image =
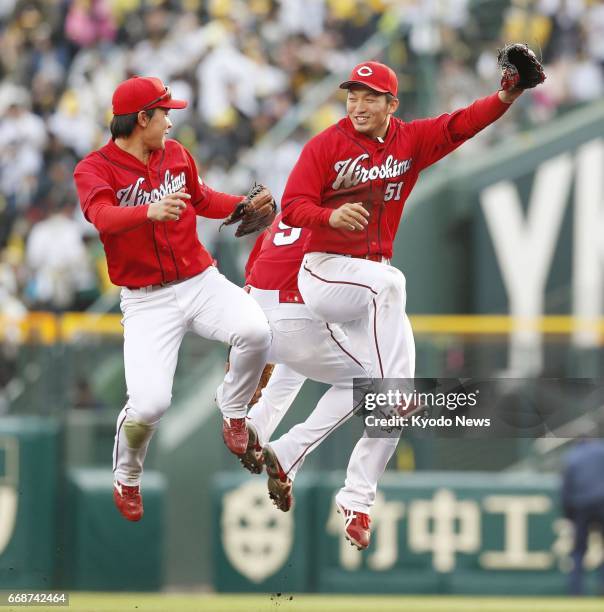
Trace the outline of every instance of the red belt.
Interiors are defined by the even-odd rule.
[[[304,304],[304,301],[299,291],[297,290],[279,290],[279,303],[293,303]]]
[[[389,262],[389,260],[384,256],[380,254],[375,254],[355,255],[343,253],[328,252],[328,254],[333,254],[342,256],[346,257],[363,259],[381,263],[384,261]]]
[[[171,286],[188,280],[194,277],[185,277],[187,278],[177,279],[163,283],[150,285],[139,287],[132,287],[128,286],[127,289],[132,290],[137,290],[144,289],[148,291],[154,291],[163,288]]]
[[[383,260],[388,259],[383,256],[384,255],[376,254],[369,254],[365,255],[351,255],[352,258],[358,258],[372,261],[381,263]]]
[[[279,303],[289,303],[304,304],[304,301],[299,291],[297,290],[278,290],[279,294]],[[242,288],[248,293],[250,293],[251,287],[250,285],[246,285]]]

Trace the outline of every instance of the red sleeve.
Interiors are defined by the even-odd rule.
[[[325,163],[321,162],[317,139],[313,139],[306,144],[298,160],[289,176],[282,199],[283,222],[291,227],[311,227],[328,226],[332,210],[321,207],[321,196],[323,188],[324,176],[327,169]]]
[[[206,185],[202,184],[203,199],[195,205],[197,215],[215,219],[223,219],[229,216],[236,206],[245,197],[241,195],[233,195],[215,191]]]
[[[416,143],[416,162],[421,170],[431,165],[450,153],[470,138],[502,116],[511,105],[503,102],[499,99],[498,92],[477,100],[467,107],[456,111],[450,114],[445,114],[435,118],[416,120],[408,124],[414,132]]]
[[[114,191],[102,176],[91,167],[83,166],[76,167],[74,178],[84,216],[101,232],[111,234],[129,230],[149,221],[147,217],[148,205],[132,207],[119,207],[115,198]]]
[[[191,202],[196,211],[197,215],[215,219],[223,219],[230,215],[236,206],[245,196],[227,194],[219,192],[213,190],[203,182],[199,175],[195,161],[189,152],[183,147],[188,162],[190,179],[189,183],[191,186]]]
[[[98,231],[108,234],[115,234],[130,230],[151,221],[147,216],[148,205],[129,207],[120,207],[111,205],[95,199],[89,205],[86,212],[87,219],[96,227]]]
[[[270,233],[270,228],[268,228],[259,234],[253,247],[248,258],[247,262],[245,266],[245,278],[247,283],[256,260],[262,249],[262,245],[268,233]]]

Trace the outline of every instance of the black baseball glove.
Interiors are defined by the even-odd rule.
[[[240,222],[235,233],[235,237],[241,237],[262,230],[270,226],[276,215],[276,203],[270,191],[263,184],[255,184],[245,198],[237,205],[232,213],[225,220],[220,227],[221,228],[225,225],[231,225]]]
[[[542,65],[532,50],[526,44],[516,43],[512,43],[507,45],[498,51],[498,64],[502,70],[501,86],[503,90],[508,91],[514,89],[526,89],[533,88],[542,83],[546,78]]]

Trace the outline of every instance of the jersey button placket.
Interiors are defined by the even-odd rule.
[[[385,207],[384,197],[387,181],[385,177],[381,177],[377,179],[378,185],[377,193],[379,193],[379,198],[376,204],[379,210],[377,217],[377,242],[372,242],[372,252],[382,254],[381,233],[382,219]],[[379,154],[378,163],[380,167],[384,164],[387,156],[386,145],[383,144],[378,147]]]
[[[167,255],[169,249],[163,242],[163,233],[161,230],[163,227],[163,223],[155,223],[153,227],[153,239],[156,247],[156,251],[161,273],[162,283],[168,282],[172,279],[165,264],[169,259]],[[149,188],[149,193],[153,192],[154,186],[149,161],[146,165],[145,176],[145,181]]]
[[[368,228],[368,250],[370,254],[376,253],[379,241],[379,234],[380,230],[379,226],[381,217],[382,198],[381,197],[383,181],[379,177],[371,180],[371,213],[370,222]],[[371,157],[371,168],[379,168],[381,161],[381,148],[378,148]]]

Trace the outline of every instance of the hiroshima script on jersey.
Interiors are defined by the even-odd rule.
[[[394,178],[403,175],[410,167],[413,159],[408,159],[400,161],[396,160],[393,155],[389,155],[382,165],[369,168],[362,167],[361,162],[369,158],[369,154],[363,153],[357,157],[339,161],[334,164],[334,168],[338,174],[332,186],[335,191],[342,187],[347,188],[376,179]]]
[[[130,185],[117,191],[116,195],[120,206],[136,206],[149,204],[160,200],[167,195],[173,193],[177,192],[186,186],[186,179],[184,171],[174,177],[169,170],[166,170],[163,183],[158,188],[154,188],[151,192],[142,189],[141,186],[145,179],[142,177],[138,178],[135,184]]]

